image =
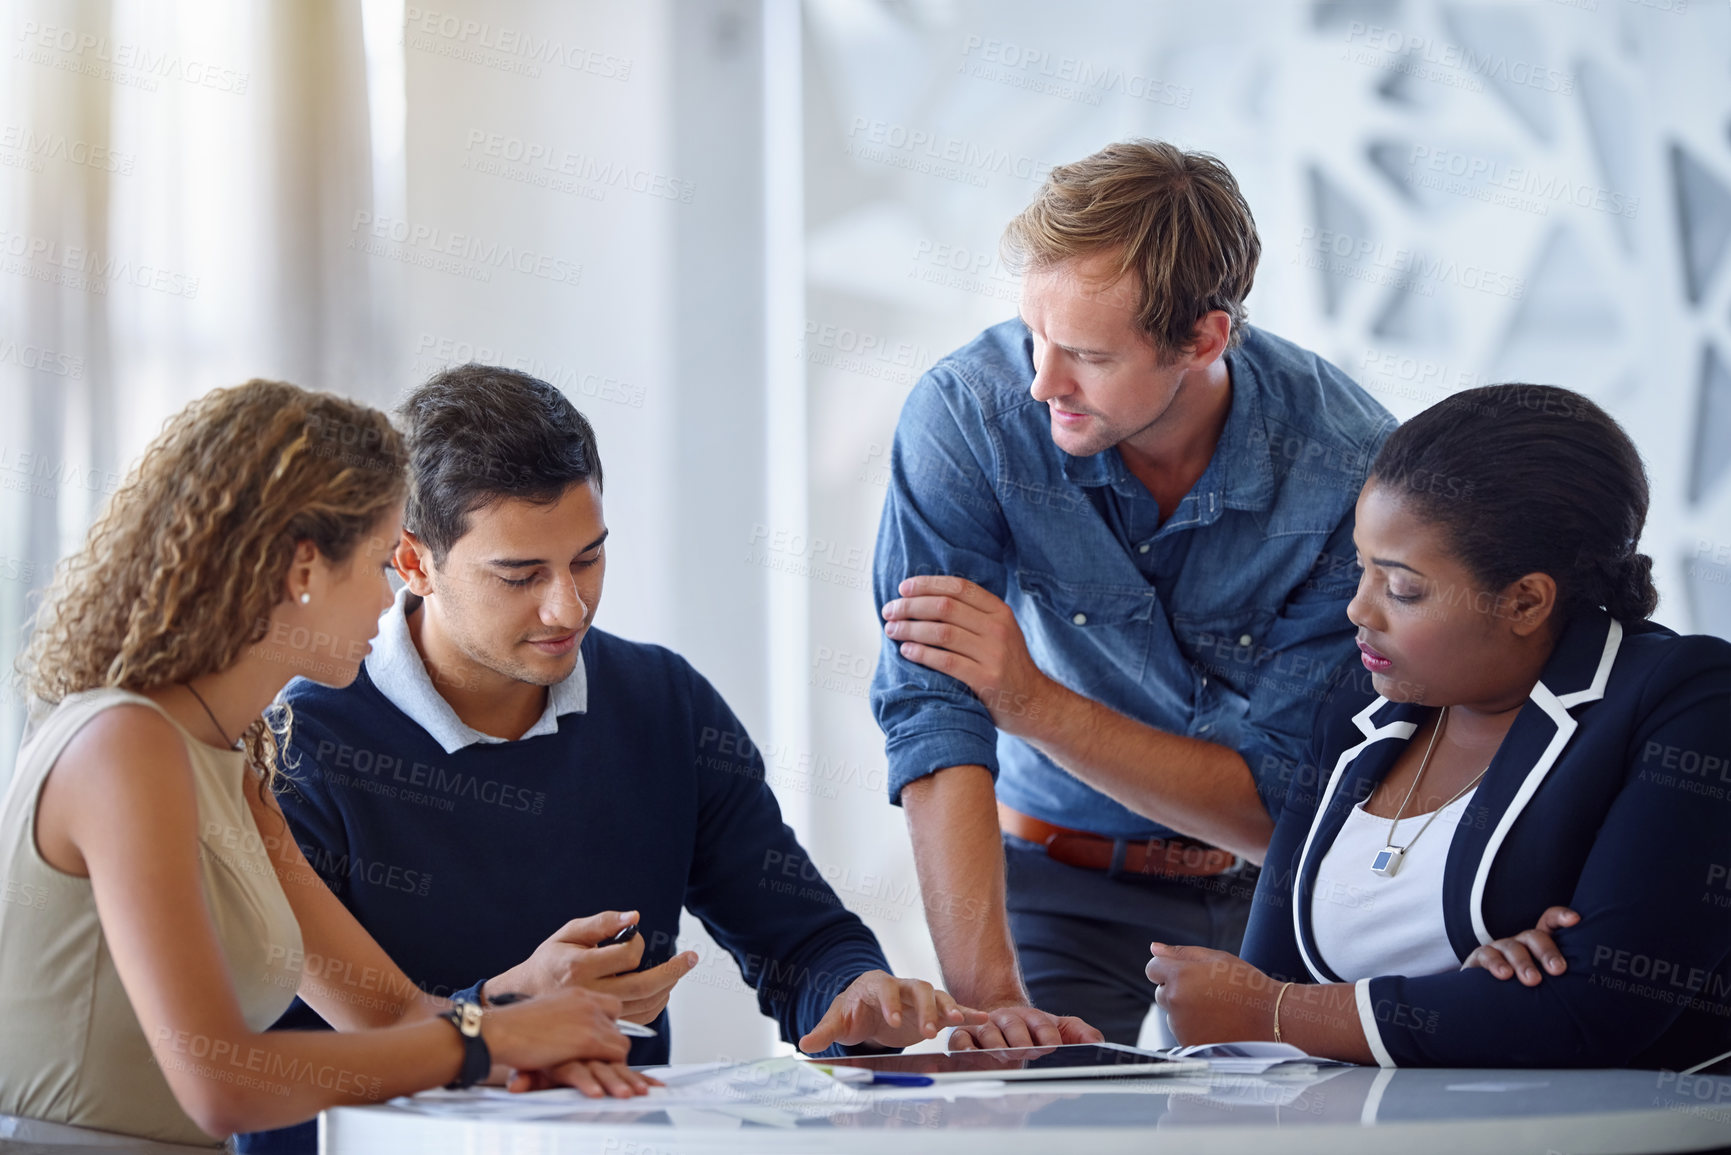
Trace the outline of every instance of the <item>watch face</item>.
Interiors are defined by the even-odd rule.
[[[461,1020],[458,1025],[462,1034],[471,1037],[479,1036],[482,1014],[482,1010],[477,1004],[467,1003],[461,1006]]]

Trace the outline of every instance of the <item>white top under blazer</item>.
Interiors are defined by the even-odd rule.
[[[1476,787],[1442,809],[1421,838],[1413,839],[1430,815],[1404,815],[1397,828],[1395,842],[1410,845],[1395,876],[1383,877],[1369,868],[1376,854],[1389,844],[1389,819],[1367,813],[1362,802],[1353,808],[1318,868],[1311,913],[1314,942],[1325,963],[1346,982],[1383,975],[1421,976],[1455,970],[1461,965],[1445,931],[1442,896],[1445,868],[1453,835],[1476,792]]]

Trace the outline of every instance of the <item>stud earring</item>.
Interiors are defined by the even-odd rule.
[[[299,596],[300,603],[304,605],[310,603],[311,599],[310,592],[302,592]]]

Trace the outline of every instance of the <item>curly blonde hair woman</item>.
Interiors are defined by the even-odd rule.
[[[333,567],[348,562],[361,538],[403,503],[405,454],[400,437],[382,413],[332,395],[309,393],[291,384],[255,380],[242,387],[217,390],[190,405],[151,446],[90,531],[85,548],[60,566],[19,669],[36,701],[55,705],[69,695],[107,686],[147,693],[229,667],[249,648],[264,646],[285,662],[296,648],[293,626],[285,637],[270,637],[271,611],[282,598],[282,576],[307,545]],[[305,634],[299,649],[306,652],[308,676],[342,684],[351,680],[362,654],[334,652],[334,639]],[[266,785],[275,771],[273,735],[260,715],[241,731],[250,761]]]
[[[172,419],[116,493],[80,552],[61,566],[19,667],[36,705],[0,815],[0,1023],[0,1133],[16,1138],[79,1139],[88,1128],[206,1148],[230,1133],[296,1123],[331,1105],[371,1101],[489,1074],[492,1060],[544,1082],[625,1058],[618,1000],[578,990],[467,1015],[417,990],[308,867],[270,792],[278,740],[264,714],[291,677],[343,686],[355,676],[391,594],[384,571],[400,533],[405,457],[401,437],[377,410],[279,382],[257,381],[207,394]],[[343,1033],[266,1032],[297,992]]]

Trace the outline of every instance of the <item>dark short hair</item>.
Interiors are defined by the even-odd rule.
[[[467,532],[471,513],[502,499],[515,498],[543,504],[556,501],[573,485],[593,480],[599,490],[602,482],[602,467],[592,426],[556,387],[531,375],[504,368],[471,363],[441,371],[412,392],[399,410],[409,453],[409,486],[404,525],[431,549],[436,562],[442,562],[456,542]]]
[[[1416,515],[1442,528],[1456,555],[1486,589],[1497,590],[1526,573],[1545,572],[1558,583],[1558,611],[1563,622],[1582,610],[1600,606],[1622,622],[1649,618],[1658,603],[1650,557],[1636,551],[1649,505],[1648,481],[1638,451],[1619,424],[1586,396],[1555,386],[1503,383],[1462,391],[1420,413],[1390,434],[1370,468],[1369,480],[1391,487]]]

